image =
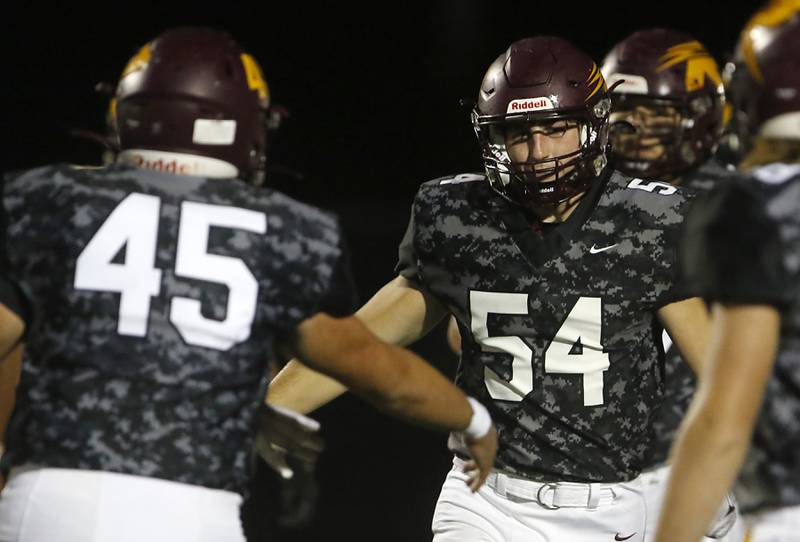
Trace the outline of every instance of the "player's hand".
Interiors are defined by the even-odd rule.
[[[738,518],[737,509],[737,503],[733,495],[729,492],[721,504],[706,534],[707,538],[716,539],[723,538],[732,528]]]
[[[290,455],[286,459],[294,473],[291,479],[280,478],[279,509],[276,520],[277,525],[283,529],[297,530],[307,528],[311,523],[315,515],[319,496],[319,490],[315,474],[315,464],[298,460]]]
[[[465,444],[472,459],[466,462],[464,466],[464,472],[470,475],[467,482],[472,492],[475,492],[483,485],[493,466],[497,450],[497,432],[493,423],[488,433],[483,437],[479,439],[465,439]]]
[[[277,472],[283,479],[287,480],[293,477],[298,467],[302,470],[304,475],[312,474],[318,457],[324,447],[324,442],[319,433],[320,425],[317,421],[296,412],[281,407],[265,405],[259,411],[258,430],[255,441],[255,449],[261,458]]]

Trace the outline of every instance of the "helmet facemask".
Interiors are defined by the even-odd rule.
[[[721,127],[716,126],[709,130],[707,124],[714,114],[715,105],[708,96],[701,95],[688,99],[675,99],[629,94],[620,94],[615,97],[614,111],[611,116],[610,125],[611,148],[615,167],[630,175],[645,178],[671,181],[709,157],[716,147],[716,135]]]
[[[607,163],[606,154],[610,101],[605,97],[592,106],[576,111],[549,111],[488,117],[481,117],[473,111],[473,125],[480,143],[487,176],[493,189],[504,198],[516,204],[534,207],[560,204],[587,190],[590,185],[603,171]],[[557,142],[563,138],[573,138],[574,145],[567,144],[565,151],[550,156],[550,147],[565,146]],[[538,148],[543,138],[548,138],[548,149]]]

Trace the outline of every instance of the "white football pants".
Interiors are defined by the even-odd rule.
[[[0,542],[244,542],[239,511],[242,499],[239,494],[158,479],[99,471],[43,468],[18,468],[11,471],[6,487],[0,494]]]
[[[462,469],[464,463],[456,457],[453,469],[448,473],[434,513],[432,526],[435,542],[582,542],[613,541],[643,542],[645,529],[645,505],[640,479],[617,484],[583,483],[540,483],[494,471],[478,492],[473,494],[465,482],[467,478]]]

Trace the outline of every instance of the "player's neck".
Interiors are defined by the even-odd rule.
[[[215,178],[235,178],[238,174],[238,169],[230,163],[218,159],[191,154],[139,149],[126,149],[118,154],[117,163],[179,175],[185,175]]]
[[[563,202],[553,205],[534,207],[533,211],[542,223],[558,223],[565,222],[577,208],[586,192],[585,191],[575,195]]]

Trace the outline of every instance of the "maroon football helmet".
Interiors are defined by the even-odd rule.
[[[768,137],[800,139],[800,1],[774,0],[753,16],[742,31],[733,63],[728,66],[729,91],[731,95],[734,119],[745,127],[742,131],[750,135],[757,133]]]
[[[477,104],[472,113],[472,122],[480,145],[488,179],[495,191],[508,200],[521,205],[550,205],[565,201],[586,189],[605,170],[610,103],[602,74],[590,57],[568,42],[558,37],[539,36],[516,41],[491,64],[483,79]],[[579,129],[579,149],[566,154],[535,159],[530,157],[523,163],[511,161],[505,139],[509,132],[535,126],[548,126],[561,121],[569,122]]]
[[[636,32],[615,45],[605,59],[601,70],[609,84],[619,83],[611,92],[613,105],[611,119],[611,156],[614,167],[634,176],[653,179],[672,179],[710,158],[718,143],[723,129],[724,95],[719,66],[703,45],[690,36],[670,29],[651,29]]]
[[[260,67],[228,34],[207,28],[178,28],[167,31],[143,47],[129,62],[121,76],[111,108],[114,125],[118,133],[120,150],[143,149],[200,155],[225,161],[235,166],[241,178],[261,183],[266,161],[267,139],[269,116],[269,91]]]

